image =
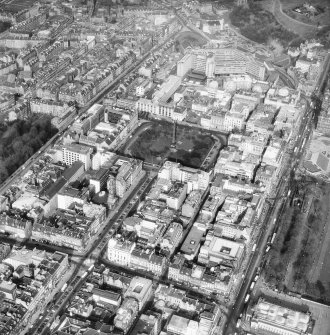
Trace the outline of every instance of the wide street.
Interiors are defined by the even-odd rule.
[[[169,37],[161,43],[155,46],[151,49],[122,73],[116,78],[107,86],[103,89],[91,99],[87,105],[82,108],[78,110],[78,115],[83,115],[93,104],[101,102],[105,95],[112,91],[121,80],[128,74],[133,72],[137,70],[140,66],[150,55],[159,50],[179,34],[179,32],[169,36]],[[66,125],[65,129],[56,134],[50,139],[44,145],[19,168],[10,176],[7,179],[0,187],[0,195],[4,193],[8,188],[24,175],[25,171],[29,169],[39,158],[42,154],[50,148],[57,141],[67,128],[71,126],[77,117],[75,119]]]
[[[58,313],[82,282],[79,280],[77,281],[78,276],[85,261],[93,254],[94,255],[101,252],[100,244],[104,248],[109,237],[108,233],[112,225],[122,214],[129,206],[131,201],[135,195],[139,193],[145,183],[149,184],[151,180],[149,177],[144,181],[140,181],[124,203],[118,208],[116,213],[106,222],[105,227],[101,234],[99,234],[94,242],[86,252],[75,265],[75,269],[71,278],[67,283],[69,288],[71,286],[70,293],[65,291],[60,294],[56,299],[55,304],[60,300],[60,304],[53,314],[51,319],[48,319],[47,312],[43,315],[29,332],[29,334],[42,334],[45,330],[45,325],[50,325],[55,319]],[[115,88],[118,83],[128,74],[138,69],[143,62],[154,52],[159,50],[174,38],[178,33],[171,35],[160,44],[155,46],[127,69],[106,87],[101,91],[84,107],[78,110],[78,115],[84,114],[93,104],[101,101],[105,95]],[[2,194],[20,178],[24,175],[25,171],[29,169],[51,146],[55,144],[64,132],[74,121],[67,124],[65,129],[56,134],[46,143],[18,169],[0,186],[0,194]],[[50,246],[46,246],[46,249],[51,250],[57,250],[67,252],[66,248]],[[32,246],[33,242],[27,244]],[[22,326],[21,331],[24,329]]]
[[[96,238],[84,255],[77,257],[79,260],[76,265],[71,279],[67,282],[68,286],[65,291],[56,298],[53,305],[57,305],[57,307],[51,318],[47,323],[48,326],[52,323],[72,296],[79,288],[84,280],[77,280],[78,276],[87,270],[90,264],[83,266],[86,262],[86,260],[91,260],[91,264],[97,259],[105,247],[108,240],[113,233],[111,229],[117,221],[123,219],[138,200],[138,197],[142,195],[147,189],[154,177],[154,174],[147,174],[132,187],[133,188],[128,194],[127,196],[118,206],[107,219],[106,223],[103,230]],[[47,327],[39,327],[44,324],[47,317],[46,313],[42,318],[37,321],[33,328],[28,334],[34,334],[38,335],[46,333]]]
[[[291,199],[287,195],[290,188],[290,176],[296,169],[302,156],[306,140],[310,135],[312,114],[312,108],[308,107],[303,118],[295,139],[294,146],[285,153],[288,160],[284,160],[281,176],[278,180],[278,184],[269,198],[271,204],[265,215],[265,219],[260,225],[260,232],[255,242],[257,246],[249,261],[244,275],[244,279],[236,299],[235,305],[228,315],[228,320],[224,334],[234,334],[236,327],[236,322],[245,305],[244,300],[249,291],[250,285],[257,273],[264,256],[268,238],[277,230],[278,219],[281,215],[286,204]],[[50,319],[46,312],[27,334],[45,334],[56,317],[62,313],[64,307],[81,286],[84,280],[81,275],[86,272],[89,266],[99,259],[101,263],[108,265],[115,271],[123,271],[132,275],[139,273],[141,275],[139,271],[120,268],[100,257],[104,252],[108,240],[116,231],[117,223],[122,221],[136,204],[140,196],[146,191],[153,179],[154,173],[148,172],[142,179],[138,181],[124,199],[107,219],[101,231],[87,248],[85,254],[72,256],[71,260],[74,267],[73,274],[67,283],[68,287],[57,295],[52,305],[55,309]],[[84,114],[93,104],[101,101],[105,95],[115,88],[118,83],[129,73],[134,71],[154,52],[160,49],[175,36],[170,36],[163,42],[153,48],[139,59],[99,93],[84,107],[78,111],[78,115]],[[12,184],[24,175],[25,171],[29,169],[40,157],[46,151],[57,142],[63,133],[74,121],[68,123],[64,130],[54,136],[22,166],[1,185],[0,194],[4,193]],[[315,94],[319,96],[330,65],[330,54],[328,54],[324,64],[324,71],[321,76]],[[171,280],[160,278],[155,278],[151,275],[145,275],[158,283],[171,284]],[[175,284],[179,288],[185,289],[191,297],[199,294],[195,291],[190,289],[183,285]],[[197,30],[181,18],[179,19],[192,30]],[[209,301],[213,300],[201,293],[200,298]],[[182,242],[190,230],[186,229]],[[66,252],[63,248],[59,247],[58,249]],[[192,219],[189,226],[193,223]],[[200,35],[205,36],[199,32]]]
[[[105,255],[104,257],[100,258],[99,262],[110,268],[112,272],[119,273],[124,273],[130,276],[140,276],[151,280],[155,283],[167,285],[173,285],[175,288],[183,290],[187,293],[187,296],[193,298],[198,299],[206,303],[212,303],[216,300],[224,311],[225,307],[221,302],[217,301],[216,297],[211,297],[199,290],[195,290],[191,288],[184,284],[179,283],[171,280],[166,277],[162,276],[161,278],[156,276],[149,272],[145,272],[140,269],[130,269],[126,267],[122,267],[117,264],[108,261]]]
[[[54,303],[56,307],[50,320],[46,312],[37,322],[29,332],[29,334],[41,334],[45,333],[49,326],[55,319],[58,314],[65,305],[72,295],[81,285],[81,281],[78,277],[86,260],[92,255],[95,260],[106,245],[107,241],[111,235],[110,230],[111,226],[119,219],[128,214],[127,208],[132,207],[131,201],[137,194],[141,195],[141,190],[145,189],[150,183],[152,179],[149,175],[146,180],[140,181],[129,195],[127,199],[120,205],[115,214],[108,219],[102,233],[98,235],[95,241],[81,258],[75,266],[75,269],[71,278],[67,283],[68,287],[65,291],[58,295]],[[160,50],[169,42],[175,38],[179,32],[171,35],[162,42],[154,47],[140,58],[93,98],[89,102],[86,106],[78,110],[78,116],[84,114],[92,105],[101,101],[105,95],[115,88],[118,83],[128,74],[137,70],[146,59],[155,52]],[[51,146],[55,144],[64,132],[77,118],[66,125],[65,129],[56,134],[46,143],[17,170],[0,186],[0,194],[2,194],[20,178],[24,175],[25,171],[29,169]],[[48,249],[53,249],[51,245]],[[155,173],[151,170],[150,174]],[[70,286],[70,292],[67,291]],[[23,331],[23,327],[19,330]]]
[[[260,232],[256,242],[257,248],[252,256],[246,269],[244,280],[239,292],[232,310],[229,315],[224,334],[229,335],[234,333],[236,329],[236,323],[245,306],[245,298],[249,291],[250,286],[262,262],[266,247],[267,241],[278,228],[278,223],[283,210],[286,206],[287,202],[291,201],[291,197],[288,196],[291,185],[290,180],[292,172],[295,172],[303,155],[307,140],[311,134],[312,129],[313,111],[313,106],[308,103],[299,128],[296,132],[294,146],[286,150],[284,162],[280,179],[275,191],[269,198],[271,205],[264,220],[261,224],[260,228]],[[327,72],[329,71],[330,55],[328,54],[324,64],[325,71],[322,74],[318,83],[315,93],[318,97],[321,93],[321,88],[327,77]]]

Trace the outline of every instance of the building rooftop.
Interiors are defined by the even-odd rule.
[[[308,314],[296,311],[270,303],[263,299],[260,299],[254,309],[255,311],[252,321],[252,323],[254,318],[260,321],[258,322],[265,322],[274,325],[276,325],[281,328],[290,329],[298,332],[304,333],[307,331],[309,323],[312,320]]]
[[[199,247],[200,245],[201,240],[204,234],[204,231],[199,229],[195,226],[193,226],[190,231],[185,240],[180,250],[182,252],[189,255],[194,254]]]
[[[68,181],[69,180],[76,174],[81,167],[84,167],[84,164],[82,162],[78,161],[75,162],[71,165],[73,166],[68,167],[63,173],[63,178]]]

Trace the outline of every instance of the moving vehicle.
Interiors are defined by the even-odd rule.
[[[241,319],[240,317],[237,321],[236,326],[236,328],[239,328],[241,324]]]
[[[276,237],[276,233],[273,233],[270,243],[270,244],[274,244],[273,243]]]
[[[63,292],[64,292],[68,285],[66,282],[62,287],[60,291]]]

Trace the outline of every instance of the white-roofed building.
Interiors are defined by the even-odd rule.
[[[283,155],[283,148],[284,147],[271,145],[267,147],[263,156],[262,162],[267,165],[278,167],[281,163]]]
[[[280,88],[273,88],[269,89],[265,98],[264,103],[266,105],[272,105],[277,107],[288,106],[293,107],[297,106],[298,103],[300,99],[300,91],[296,91],[288,88],[286,87],[282,87]]]
[[[179,243],[183,235],[183,229],[181,224],[176,222],[172,222],[166,231],[162,238],[160,245],[162,249],[167,249],[170,253],[174,252],[175,249]]]
[[[14,202],[12,204],[12,208],[14,209],[25,210],[29,210],[36,207],[43,207],[43,206],[45,202],[36,197],[31,194],[26,193],[23,195]]]
[[[173,315],[168,325],[167,324],[167,329],[168,333],[172,334],[181,335],[197,335],[198,333],[198,328],[199,326],[197,321],[190,320],[186,318],[177,315]]]
[[[44,251],[40,251],[36,249],[32,250],[24,249],[20,249],[22,250],[13,250],[9,257],[3,260],[4,263],[11,265],[15,270],[18,266],[22,265],[26,265],[33,264],[37,267],[46,256],[46,252]]]
[[[139,310],[143,310],[142,309],[146,303],[151,297],[152,293],[152,280],[141,277],[133,277],[133,278],[127,290],[124,295],[126,299],[126,297],[135,298],[138,302],[139,306]]]
[[[164,102],[168,100],[173,93],[178,89],[181,84],[181,77],[173,75],[170,75],[167,79],[160,87],[158,91],[156,91],[153,97],[153,101],[160,101],[160,100],[164,101]]]
[[[239,265],[242,259],[244,252],[244,244],[234,241],[226,239],[216,236],[211,232],[209,232],[206,237],[205,243],[201,248],[198,256],[198,260],[200,263],[209,264],[209,263],[216,264],[220,264],[223,262],[232,262],[237,266]]]
[[[266,332],[270,334],[291,335],[295,335],[310,334],[312,320],[309,314],[297,311],[290,309],[268,302],[261,298],[255,306],[254,305],[251,321],[251,329],[255,331],[262,332]]]

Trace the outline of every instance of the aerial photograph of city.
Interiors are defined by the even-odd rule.
[[[330,0],[0,0],[0,335],[330,335]]]

